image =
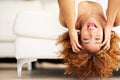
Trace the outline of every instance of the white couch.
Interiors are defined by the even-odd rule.
[[[16,19],[13,30],[14,32],[18,37],[16,40],[15,47],[16,45],[15,50],[16,56],[18,68],[18,77],[21,77],[22,65],[26,63],[30,63],[29,64],[33,61],[36,61],[38,59],[60,59],[61,57],[56,53],[60,50],[60,46],[57,46],[56,44],[56,40],[59,35],[66,31],[66,29],[62,27],[59,23],[57,16],[55,17],[52,13],[47,11],[42,10],[40,11],[33,11],[35,12],[27,11],[26,13],[26,11],[19,14],[18,15],[16,18]],[[31,69],[30,67],[29,65],[29,69]]]
[[[59,47],[57,49],[55,43],[56,43],[56,39],[59,34],[64,31],[60,25],[58,21],[58,16],[59,10],[57,2],[57,0],[1,0],[0,3],[0,13],[1,11],[0,20],[0,58],[15,58],[17,59],[18,67],[18,76],[21,77],[22,65],[26,63],[29,63],[28,69],[30,70],[31,68],[31,62],[39,58],[52,59],[56,59],[60,58],[56,53]],[[46,20],[46,24],[45,22]]]
[[[41,10],[41,2],[38,0],[29,1],[21,0],[0,0],[0,58],[15,58],[15,43],[16,35],[13,34],[12,30],[13,24],[15,20],[16,14],[23,11],[30,10],[34,11]]]

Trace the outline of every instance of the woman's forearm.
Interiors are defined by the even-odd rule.
[[[108,26],[109,24],[111,29],[113,25],[115,20],[118,13],[119,8],[120,4],[120,0],[108,0],[108,4],[107,15],[107,24]]]
[[[67,25],[69,31],[75,30],[75,1],[73,0],[58,0],[59,6],[63,16],[64,16],[65,21]]]

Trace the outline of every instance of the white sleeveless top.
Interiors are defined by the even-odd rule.
[[[108,0],[75,0],[75,8],[76,14],[76,18],[77,20],[78,10],[78,6],[81,1],[89,1],[96,2],[100,4],[102,6],[105,17],[106,17],[106,11],[108,3]]]

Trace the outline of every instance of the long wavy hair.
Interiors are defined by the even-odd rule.
[[[87,50],[82,50],[82,51],[78,53],[74,53],[72,50],[72,47],[70,43],[69,33],[67,32],[66,32],[58,37],[57,42],[57,44],[62,45],[62,47],[60,51],[59,50],[59,54],[63,57],[64,62],[67,67],[66,66],[65,74],[71,74],[76,76],[77,77],[81,77],[85,78],[92,77],[103,77],[107,78],[107,77],[111,76],[113,71],[117,71],[119,69],[120,55],[120,50],[119,45],[120,39],[118,35],[113,31],[112,30],[111,39],[110,45],[111,45],[109,50],[105,52],[99,52],[99,54],[94,54],[93,56],[93,54],[86,51]],[[80,36],[79,39],[80,41]],[[79,37],[79,34],[78,35]]]

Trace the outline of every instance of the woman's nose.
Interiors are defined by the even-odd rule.
[[[95,34],[95,30],[91,30],[90,29],[89,34],[94,35]]]

